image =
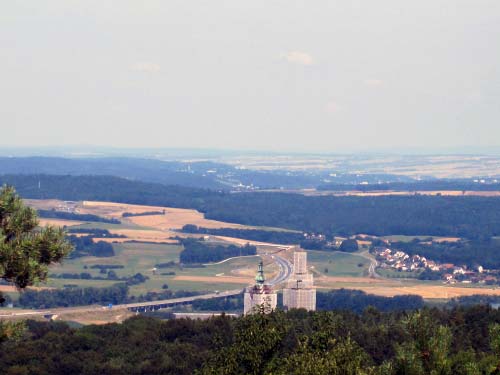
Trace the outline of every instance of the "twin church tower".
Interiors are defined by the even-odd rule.
[[[307,271],[307,253],[296,246],[293,255],[294,259],[292,276],[286,281],[283,291],[283,305],[284,309],[303,308],[310,311],[316,310],[316,291],[313,285],[313,275]],[[277,293],[273,289],[271,285],[265,283],[262,260],[259,264],[255,285],[246,289],[244,295],[244,314],[259,313],[268,313],[275,309],[277,305]]]

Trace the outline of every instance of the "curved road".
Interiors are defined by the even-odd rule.
[[[370,265],[368,269],[369,276],[373,278],[381,278],[383,277],[376,272],[376,268],[378,264],[377,260],[367,251],[365,252],[357,253],[356,255],[360,256],[370,261]]]
[[[144,311],[160,309],[179,304],[183,304],[195,301],[220,297],[225,297],[237,295],[242,293],[243,289],[236,289],[217,293],[212,293],[201,295],[163,300],[137,303],[113,305],[112,310],[127,309],[133,311]],[[59,308],[20,312],[7,314],[0,314],[0,318],[12,317],[46,316],[62,315],[78,313],[87,313],[106,310],[110,308],[97,305],[91,305],[91,306]],[[278,275],[269,281],[269,285],[276,285],[285,281],[289,278],[292,272],[292,265],[287,259],[281,256],[277,252],[269,256],[277,263],[280,269]]]
[[[275,260],[275,261],[278,265],[279,269],[279,273],[273,279],[269,280],[269,284],[273,286],[281,283],[287,280],[290,276],[292,272],[292,265],[286,258],[282,257],[276,253],[270,256]]]

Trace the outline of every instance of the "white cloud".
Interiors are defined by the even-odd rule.
[[[308,66],[314,64],[314,60],[312,56],[307,53],[300,51],[290,51],[283,56],[285,60],[289,62],[290,63]]]
[[[379,86],[383,85],[384,82],[382,80],[378,79],[368,79],[364,81],[365,85],[370,86]]]
[[[140,72],[155,73],[159,72],[161,70],[161,66],[159,64],[150,62],[139,62],[134,64],[131,68],[132,70]]]

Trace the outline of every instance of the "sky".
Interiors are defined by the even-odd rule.
[[[500,146],[500,0],[364,0],[209,0],[9,0],[2,3],[0,14],[0,146],[19,147],[77,145],[154,148],[173,147],[334,152],[381,150],[486,148]]]

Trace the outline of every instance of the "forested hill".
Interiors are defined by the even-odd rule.
[[[323,179],[323,174],[311,174],[299,172],[279,171],[260,171],[236,168],[231,165],[209,161],[189,162],[134,158],[116,157],[84,158],[38,157],[0,157],[0,174],[24,174],[71,175],[75,176],[90,175],[113,176],[147,182],[159,183],[167,185],[177,185],[218,190],[228,190],[238,187],[273,189],[282,187],[288,189],[312,188],[320,184]],[[347,181],[353,182],[357,180],[346,174]],[[372,181],[368,175],[368,180]]]
[[[298,194],[276,193],[231,193],[139,182],[114,177],[98,176],[0,176],[0,183],[13,184],[24,198],[44,199],[53,198],[67,200],[98,200],[137,204],[192,208],[202,211],[209,218],[250,225],[280,227],[305,231],[344,235],[359,233],[378,235],[400,234],[417,235],[454,236],[473,238],[496,236],[500,235],[500,199],[471,196],[462,197],[434,196],[335,197],[331,196],[308,197]]]
[[[0,174],[23,174],[72,175],[76,176],[85,175],[94,175],[113,176],[142,181],[173,185],[177,185],[215,189],[230,189],[229,185],[222,183],[216,176],[205,173],[208,169],[233,168],[222,164],[206,162],[192,163],[186,163],[174,161],[165,161],[148,159],[111,157],[107,158],[72,158],[50,157],[0,157]]]
[[[202,206],[206,199],[225,194],[210,190],[136,181],[112,176],[92,176],[28,175],[2,175],[0,179],[0,184],[12,184],[23,198],[40,199],[83,200],[92,200],[134,204],[192,208]]]

